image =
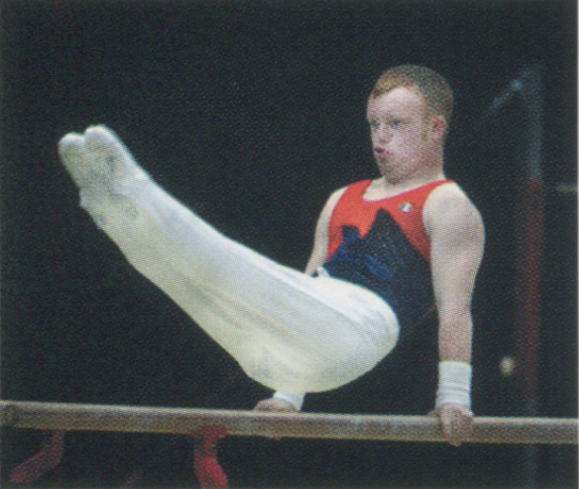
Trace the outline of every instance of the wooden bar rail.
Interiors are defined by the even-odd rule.
[[[437,418],[425,416],[348,415],[299,413],[295,414],[203,409],[100,405],[8,401],[0,401],[0,427],[52,430],[103,431],[176,434],[188,434],[203,426],[224,426],[229,435],[240,436],[287,437],[298,438],[443,442],[443,438]],[[578,444],[578,419],[549,418],[477,417],[468,443],[532,444]]]

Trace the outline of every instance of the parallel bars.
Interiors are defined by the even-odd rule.
[[[280,413],[203,409],[52,403],[36,402],[0,401],[0,427],[52,430],[68,430],[128,432],[170,434],[189,434],[204,426],[223,426],[229,435],[326,439],[376,440],[426,442],[445,442],[437,418],[428,416],[338,415],[334,414]],[[578,444],[578,420],[564,418],[520,418],[476,417],[470,438],[466,442],[475,443],[527,444]]]

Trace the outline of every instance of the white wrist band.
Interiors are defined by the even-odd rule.
[[[472,370],[471,365],[462,362],[448,361],[439,362],[439,381],[436,402],[437,409],[446,404],[456,404],[464,407],[470,409],[471,404],[470,400],[471,380]]]
[[[305,397],[305,393],[303,394],[297,394],[287,393],[276,391],[273,396],[273,398],[282,400],[287,402],[291,404],[300,412]]]

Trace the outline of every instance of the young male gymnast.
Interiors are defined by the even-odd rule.
[[[333,193],[323,209],[316,228],[314,246],[305,273],[285,267],[223,236],[159,187],[137,163],[117,136],[104,126],[89,127],[83,134],[69,133],[59,143],[59,156],[79,189],[81,204],[101,229],[117,244],[129,262],[177,303],[202,328],[235,359],[250,377],[275,391],[273,398],[260,401],[255,409],[265,411],[300,411],[305,393],[335,389],[363,375],[389,354],[398,342],[403,342],[435,307],[439,318],[439,384],[434,407],[448,441],[456,446],[465,440],[473,418],[470,406],[472,322],[471,303],[475,279],[483,255],[484,231],[481,215],[458,185],[445,177],[443,168],[445,139],[453,108],[452,89],[440,75],[424,66],[406,65],[387,70],[378,80],[369,97],[366,115],[380,178],[355,183]]]

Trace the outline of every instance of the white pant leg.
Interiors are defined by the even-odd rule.
[[[122,179],[104,185],[96,181],[81,189],[81,203],[98,224],[119,247],[132,265],[167,294],[216,341],[235,358],[250,377],[273,389],[297,393],[329,390],[349,382],[373,368],[394,347],[398,333],[397,320],[390,307],[375,294],[355,285],[328,277],[314,278],[276,263],[225,237],[175,200],[142,172],[121,172]],[[93,149],[93,156],[97,161],[100,154]]]

